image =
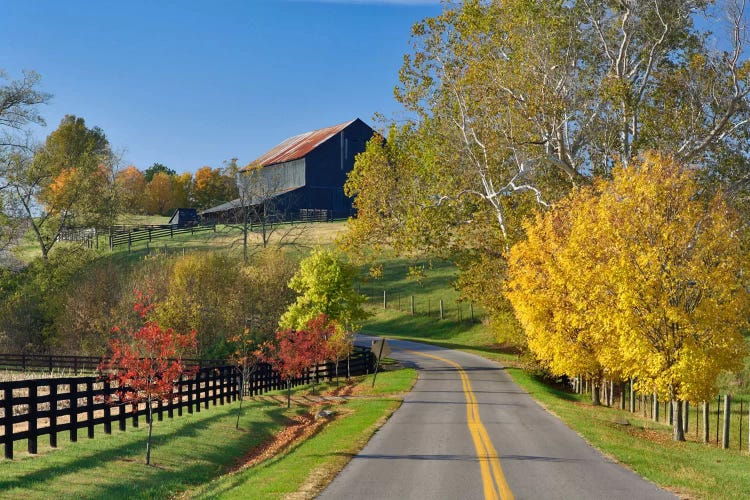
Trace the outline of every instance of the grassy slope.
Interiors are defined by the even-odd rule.
[[[713,446],[696,442],[676,443],[671,440],[671,427],[612,408],[590,406],[586,396],[571,395],[544,384],[519,368],[511,367],[507,372],[535,399],[558,416],[593,445],[655,483],[694,498],[744,498],[750,490],[750,456],[745,452],[741,455],[736,449],[737,437],[732,439],[734,450],[721,450]],[[471,324],[450,319],[441,321],[436,318],[421,315],[411,316],[408,311],[384,310],[381,303],[371,302],[370,309],[375,315],[364,328],[365,333],[380,334],[400,339],[420,341],[471,352],[512,365],[516,364],[517,356],[500,351],[489,331],[482,324]],[[448,279],[451,274],[447,268],[439,271],[441,275],[430,281],[426,292],[432,296],[445,295],[453,292]],[[381,289],[405,285],[402,277],[395,277],[393,283],[385,272],[383,280],[376,283]],[[690,439],[694,440],[695,413],[692,409]],[[628,420],[631,425],[625,426],[615,423],[619,420]]]
[[[80,435],[78,443],[70,443],[63,435],[59,435],[59,448],[54,450],[40,444],[40,456],[30,456],[17,450],[25,449],[25,442],[16,442],[16,461],[0,461],[0,498],[169,498],[206,485],[229,469],[250,450],[268,439],[284,425],[292,415],[305,410],[294,406],[288,411],[284,405],[273,404],[269,398],[257,398],[244,403],[239,430],[234,429],[239,403],[214,407],[189,415],[154,423],[153,467],[144,465],[145,442],[147,427],[142,419],[140,428],[104,435],[101,428],[97,428],[96,439],[90,440]],[[400,404],[397,396],[379,395],[403,392],[413,384],[416,376],[412,369],[379,374],[376,390],[368,393],[377,397],[344,405],[348,415],[331,423],[315,439],[315,444],[300,446],[286,455],[274,458],[272,464],[261,464],[262,479],[237,473],[230,481],[241,480],[249,490],[254,490],[261,481],[268,494],[274,491],[294,491],[307,477],[299,472],[325,463],[330,474],[334,474],[358,448],[375,429],[374,423],[381,420]],[[370,379],[364,377],[359,381],[364,388],[369,387]],[[223,488],[227,481],[219,481],[216,486]]]

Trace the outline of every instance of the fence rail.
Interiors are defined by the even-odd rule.
[[[72,370],[73,374],[96,371],[103,358],[94,356],[61,355],[16,354],[10,353],[0,353],[0,369],[27,371],[42,370],[52,371],[54,369]],[[182,362],[188,367],[192,368],[196,367],[201,368],[226,364],[226,360],[187,358],[182,358]]]
[[[14,454],[14,442],[26,439],[28,453],[37,454],[39,436],[49,435],[50,447],[57,447],[57,435],[68,431],[71,443],[77,441],[79,429],[87,429],[87,438],[94,438],[95,426],[103,424],[103,432],[111,435],[113,423],[117,423],[120,430],[125,431],[129,419],[132,427],[138,427],[140,417],[148,414],[146,403],[119,403],[117,399],[117,386],[99,377],[89,376],[18,380],[0,383],[0,443],[4,446],[5,458],[12,459]],[[152,408],[154,417],[161,421],[165,412],[171,418],[183,415],[184,409],[188,414],[209,408],[210,402],[214,406],[234,401],[242,394],[253,396],[285,388],[287,383],[266,363],[260,363],[247,379],[243,380],[241,371],[234,365],[201,368],[191,377],[182,376],[174,385],[171,397],[164,401],[154,401]],[[374,368],[374,357],[369,348],[356,347],[350,357],[340,362],[339,371],[341,375],[357,375],[371,373]],[[336,374],[335,362],[328,362],[312,368],[303,376],[289,381],[291,386],[306,384],[314,380],[333,379]],[[28,361],[72,359],[83,366],[83,360],[95,360],[94,369],[98,364],[99,358],[76,356],[0,355]]]

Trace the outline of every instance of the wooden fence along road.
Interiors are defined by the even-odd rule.
[[[5,458],[13,459],[13,442],[26,439],[29,454],[37,454],[39,436],[49,435],[50,447],[56,447],[58,433],[69,432],[71,442],[76,442],[79,429],[86,428],[88,437],[93,439],[95,426],[102,424],[104,433],[111,434],[113,422],[117,422],[120,430],[125,431],[129,415],[134,427],[138,427],[139,417],[147,414],[146,403],[137,405],[117,403],[117,387],[98,377],[89,376],[10,381],[0,383],[0,444],[4,445]],[[162,421],[164,412],[171,418],[182,415],[185,408],[188,414],[209,408],[209,403],[216,405],[235,401],[240,394],[259,395],[269,391],[286,388],[286,381],[266,363],[260,363],[246,380],[242,381],[242,372],[235,366],[201,367],[193,377],[183,377],[174,384],[172,396],[168,401],[154,401],[152,409],[157,419]],[[374,357],[369,349],[356,347],[349,360],[340,361],[340,375],[358,375],[370,373],[374,367]],[[331,380],[336,376],[334,363],[328,362],[317,366],[302,377],[290,381],[292,386],[310,383],[314,378]],[[8,355],[0,355],[0,359],[8,359]],[[56,356],[56,359],[73,357]]]

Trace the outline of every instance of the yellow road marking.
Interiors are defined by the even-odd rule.
[[[475,447],[480,466],[485,497],[488,500],[495,500],[499,498],[503,500],[513,500],[514,498],[503,473],[498,454],[491,441],[485,427],[481,421],[478,404],[468,376],[464,369],[456,362],[436,355],[409,350],[404,351],[412,354],[432,358],[450,365],[457,369],[461,377],[463,389],[467,403],[467,411],[468,425]]]

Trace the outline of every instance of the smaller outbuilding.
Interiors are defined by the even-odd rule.
[[[177,208],[167,224],[180,228],[196,226],[200,224],[201,220],[200,216],[195,208]]]

